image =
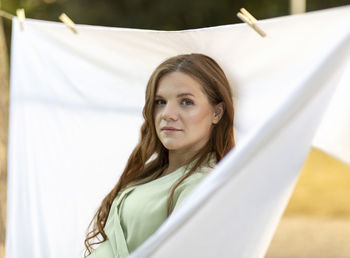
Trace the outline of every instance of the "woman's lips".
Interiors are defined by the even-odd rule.
[[[160,129],[162,130],[160,131],[169,132],[176,132],[181,131],[183,130],[171,127],[164,127]]]

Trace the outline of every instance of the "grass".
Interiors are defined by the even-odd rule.
[[[298,215],[318,217],[333,218],[350,218],[350,166],[347,165],[333,158],[321,151],[313,148],[303,168],[295,189],[284,215],[289,216]]]
[[[305,163],[293,194],[269,247],[265,258],[307,258],[350,257],[350,247],[348,243],[350,236],[350,166],[348,166],[317,149],[312,149]]]
[[[265,258],[341,258],[350,257],[350,248],[349,244],[350,234],[350,219],[340,218],[324,218],[297,216],[289,216],[282,219],[273,238],[266,255]]]

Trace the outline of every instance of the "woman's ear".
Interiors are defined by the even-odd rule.
[[[225,106],[223,102],[220,102],[220,103],[214,106],[214,115],[212,123],[215,124],[217,124],[220,120],[222,117],[225,110]]]

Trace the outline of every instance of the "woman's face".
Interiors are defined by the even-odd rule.
[[[170,151],[179,151],[184,153],[193,151],[197,151],[206,144],[210,136],[213,123],[217,123],[219,121],[215,115],[215,108],[210,104],[206,94],[202,91],[201,86],[195,79],[181,72],[173,72],[166,75],[160,79],[155,98],[155,107],[154,112],[155,126],[158,137],[164,146]]]

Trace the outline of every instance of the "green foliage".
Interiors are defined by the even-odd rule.
[[[174,30],[213,26],[240,22],[236,16],[240,8],[244,7],[259,19],[262,19],[285,15],[289,15],[289,0],[282,0],[278,1],[272,0],[215,0],[147,0],[67,0],[2,0],[2,9],[9,12],[14,13],[16,9],[21,7],[25,8],[27,17],[38,19],[58,21],[58,16],[65,11],[71,19],[77,23],[118,27],[125,27],[149,29]],[[310,0],[306,2],[308,10],[314,10],[349,4],[348,0]]]

